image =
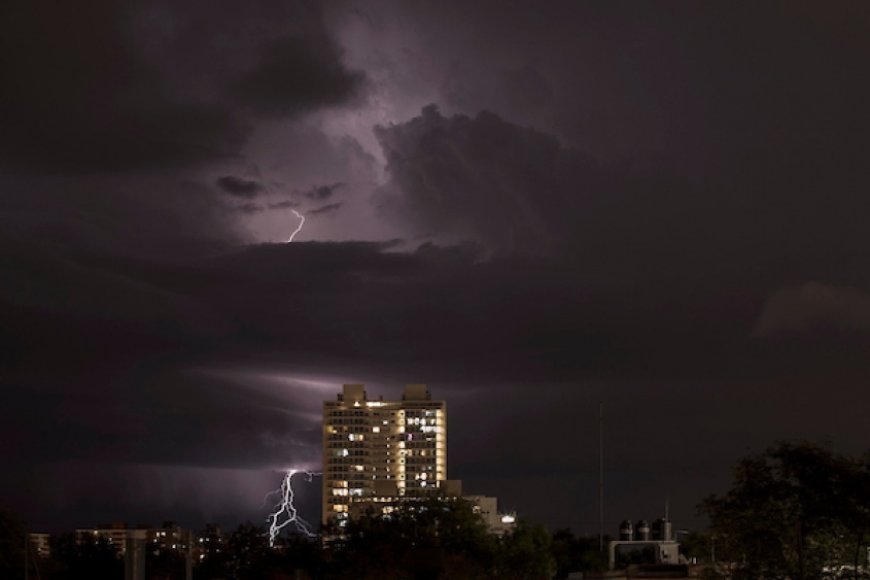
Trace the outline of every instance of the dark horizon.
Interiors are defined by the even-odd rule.
[[[728,488],[736,459],[782,440],[827,441],[837,451],[857,455],[867,450],[870,361],[870,206],[866,135],[870,134],[870,5],[864,3],[756,2],[551,2],[475,0],[460,4],[385,0],[328,3],[275,0],[222,4],[98,0],[85,6],[8,3],[0,8],[0,322],[1,501],[41,531],[119,520],[256,522],[263,495],[280,484],[281,469],[320,464],[320,408],[345,383],[365,383],[374,395],[394,396],[405,383],[423,382],[449,406],[449,477],[548,527],[598,533],[598,401],[606,403],[606,529],[613,533],[622,519],[656,518],[668,499],[675,528],[701,529],[700,499]],[[317,489],[302,502],[307,513],[317,514]]]

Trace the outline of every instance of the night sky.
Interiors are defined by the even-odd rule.
[[[343,382],[365,382],[370,395],[398,396],[404,383],[423,382],[449,405],[449,477],[464,480],[466,492],[498,495],[502,507],[547,525],[597,533],[598,401],[606,403],[606,522],[612,532],[621,519],[658,518],[668,497],[677,528],[703,526],[694,508],[703,495],[726,490],[735,458],[788,437],[830,442],[836,450],[857,454],[869,446],[870,356],[870,6],[865,2],[547,2],[517,1],[209,2],[2,2],[0,16],[0,500],[37,528],[57,531],[114,520],[185,523],[263,521],[262,499],[288,467],[320,467],[321,401],[335,396]],[[306,515],[317,520],[320,485],[301,490]]]

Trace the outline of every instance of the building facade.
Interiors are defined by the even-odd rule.
[[[40,558],[47,558],[51,556],[51,546],[50,542],[51,538],[50,534],[46,533],[29,533],[30,546],[31,552]]]
[[[335,401],[325,401],[323,409],[323,496],[322,519],[324,524],[336,520],[341,526],[350,516],[352,502],[367,503],[378,500],[391,501],[397,498],[417,497],[440,491],[447,478],[447,429],[446,402],[432,399],[426,384],[407,384],[400,401],[370,400],[362,384],[346,384]]]
[[[120,556],[125,555],[127,547],[127,539],[129,534],[134,531],[138,531],[138,528],[128,528],[126,524],[121,522],[113,522],[115,523],[101,525],[96,528],[80,529],[75,530],[76,543],[80,545],[88,541],[104,541],[114,548]]]

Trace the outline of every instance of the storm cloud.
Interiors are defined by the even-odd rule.
[[[811,282],[795,287],[783,288],[773,295],[766,303],[756,328],[756,333],[761,336],[767,336],[782,332],[807,333],[824,326],[850,330],[866,331],[870,330],[870,297],[868,293],[851,288],[842,288]]]
[[[848,452],[864,447],[870,281],[866,147],[870,21],[865,4],[731,3],[727,7],[677,1],[665,11],[649,3],[504,2],[320,3],[265,0],[255,3],[98,2],[75,8],[0,7],[0,126],[0,318],[0,406],[7,433],[0,497],[38,527],[71,527],[139,516],[232,522],[259,517],[253,504],[278,481],[273,470],[320,461],[320,405],[346,382],[366,382],[372,394],[395,395],[403,382],[426,382],[450,404],[450,476],[533,519],[586,532],[597,515],[597,403],[607,404],[608,527],[624,518],[653,517],[668,496],[676,526],[697,527],[696,500],[724,486],[734,457],[783,437],[826,438]],[[301,222],[289,209],[311,216],[293,243],[282,243]]]
[[[244,198],[251,199],[257,196],[264,188],[262,184],[254,180],[250,180],[234,176],[224,176],[217,179],[217,183],[220,188],[227,193],[234,196]]]
[[[237,101],[258,115],[269,116],[287,116],[318,107],[338,105],[358,96],[364,77],[361,73],[347,70],[341,63],[341,56],[335,44],[325,37],[309,38],[288,37],[276,40],[263,48],[259,61],[230,85],[229,91]]]
[[[310,6],[283,7],[280,16],[293,19],[298,38],[263,35],[237,52],[251,56],[238,64],[222,60],[221,35],[236,27],[233,10],[211,12],[209,24],[191,24],[197,15],[192,6],[170,12],[165,6],[98,1],[81,10],[56,5],[50,11],[31,4],[12,3],[2,7],[2,51],[6,55],[0,62],[5,89],[0,94],[0,120],[5,128],[0,139],[0,162],[10,171],[88,172],[191,165],[231,159],[239,153],[251,130],[251,121],[232,104],[233,98],[244,102],[254,114],[298,115],[320,107],[339,104],[353,96],[364,75],[345,70],[339,52],[324,30],[320,10]],[[195,73],[183,57],[167,63],[165,51],[186,49],[187,39],[181,33],[193,26],[202,35],[192,53],[203,57]],[[237,79],[221,85],[221,66]],[[273,12],[278,3],[262,2],[262,15]],[[196,74],[202,83],[195,91],[189,86],[190,75]]]
[[[341,202],[337,202],[335,203],[327,204],[319,207],[308,212],[309,215],[331,214],[338,211],[342,207],[343,203]]]
[[[329,185],[322,185],[316,186],[305,192],[303,195],[308,198],[313,200],[322,201],[329,199],[336,191],[344,185],[343,183],[336,183]]]

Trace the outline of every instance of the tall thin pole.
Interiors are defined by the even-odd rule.
[[[603,434],[604,412],[604,404],[600,400],[599,405],[599,495],[599,551],[603,553],[604,547],[604,451]]]
[[[187,530],[187,549],[185,563],[185,580],[192,580],[192,561],[193,557],[192,553],[193,539],[193,530]]]

